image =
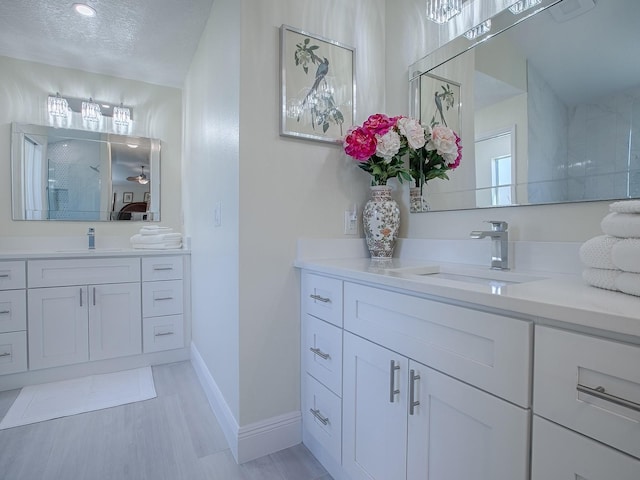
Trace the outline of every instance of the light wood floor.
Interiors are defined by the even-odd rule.
[[[329,475],[302,444],[240,465],[236,464],[189,361],[174,364],[152,367],[158,398],[112,408],[0,431],[0,479],[5,480],[268,480],[332,480]],[[18,394],[18,390],[0,392],[0,418],[5,414]]]

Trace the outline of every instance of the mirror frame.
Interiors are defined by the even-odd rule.
[[[87,133],[95,134],[97,138],[88,141],[112,143],[128,143],[132,140],[144,140],[149,142],[150,146],[149,169],[149,200],[145,219],[130,220],[135,221],[155,222],[160,221],[161,216],[160,199],[160,163],[161,141],[157,139],[135,136],[130,136],[105,132],[59,128],[43,125],[12,123],[11,134],[11,157],[12,219],[20,221],[90,221],[84,219],[65,219],[27,218],[24,202],[25,195],[25,168],[23,147],[25,135],[48,137],[50,131],[55,131],[58,137],[64,136],[70,140],[87,140]],[[116,221],[111,210],[103,211],[101,210],[97,212],[101,218],[92,221]],[[108,186],[108,197],[113,198],[113,178]],[[111,178],[111,163],[109,163],[109,178]]]

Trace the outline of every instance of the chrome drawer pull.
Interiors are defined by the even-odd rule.
[[[161,297],[157,298],[154,298],[154,302],[155,301],[172,300],[174,298],[172,297]]]
[[[11,353],[9,352],[5,352],[1,354],[0,353],[0,357],[4,357],[11,356]]]
[[[159,333],[155,334],[155,337],[165,336],[172,335],[175,333],[173,332],[166,332],[162,333]]]
[[[9,278],[10,274],[0,274],[0,278]]]
[[[620,397],[615,396],[610,394],[605,391],[604,387],[600,386],[594,388],[586,386],[581,384],[577,384],[577,390],[583,393],[588,394],[597,398],[608,401],[614,404],[628,408],[635,411],[640,412],[640,404],[635,402],[630,401]]]
[[[315,355],[320,357],[324,360],[326,360],[330,358],[330,355],[327,353],[322,352],[319,348],[310,347],[310,351],[314,353]]]
[[[156,271],[164,271],[173,270],[173,267],[155,267],[154,265],[153,270]]]
[[[80,290],[80,307],[84,306],[83,305],[83,290],[82,288],[78,289]]]
[[[11,311],[10,310],[6,310],[4,311],[0,311],[0,315],[6,315],[11,313]]]
[[[409,396],[410,394],[409,403],[409,414],[414,416],[414,408],[420,405],[420,401],[414,401],[415,395],[415,381],[420,379],[420,374],[416,375],[414,370],[412,368],[410,371],[410,389]]]
[[[325,303],[331,303],[331,299],[329,298],[323,297],[319,295],[313,294],[311,294],[310,297],[311,298],[317,301],[319,301]]]
[[[391,359],[390,364],[390,392],[389,399],[390,403],[394,403],[394,396],[400,393],[400,389],[395,389],[395,371],[400,369],[400,365],[395,365],[395,361]]]
[[[319,410],[317,409],[310,409],[310,411],[316,419],[320,421],[323,425],[327,425],[329,424],[329,420],[328,418],[321,415]]]

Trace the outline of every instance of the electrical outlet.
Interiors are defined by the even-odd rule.
[[[358,219],[357,210],[353,210],[346,210],[344,213],[344,235],[358,235]]]

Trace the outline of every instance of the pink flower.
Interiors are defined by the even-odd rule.
[[[374,134],[367,129],[360,127],[356,127],[350,129],[345,138],[343,143],[345,152],[350,156],[360,162],[367,161],[376,151],[376,139]]]
[[[458,155],[458,142],[459,138],[452,129],[442,126],[435,126],[432,130],[430,139],[425,148],[430,151],[435,150],[440,155],[444,157],[446,155]]]
[[[408,145],[415,150],[422,148],[426,144],[425,128],[415,119],[404,117],[399,117],[397,121],[397,126],[400,134],[406,137]]]
[[[392,129],[383,135],[376,135],[377,145],[376,150],[376,154],[386,160],[390,160],[394,156],[398,154],[401,146],[401,139],[399,134],[394,130]]]
[[[398,117],[389,118],[386,114],[372,114],[363,124],[363,128],[368,130],[375,134],[382,135],[386,134],[389,130],[395,126]]]

